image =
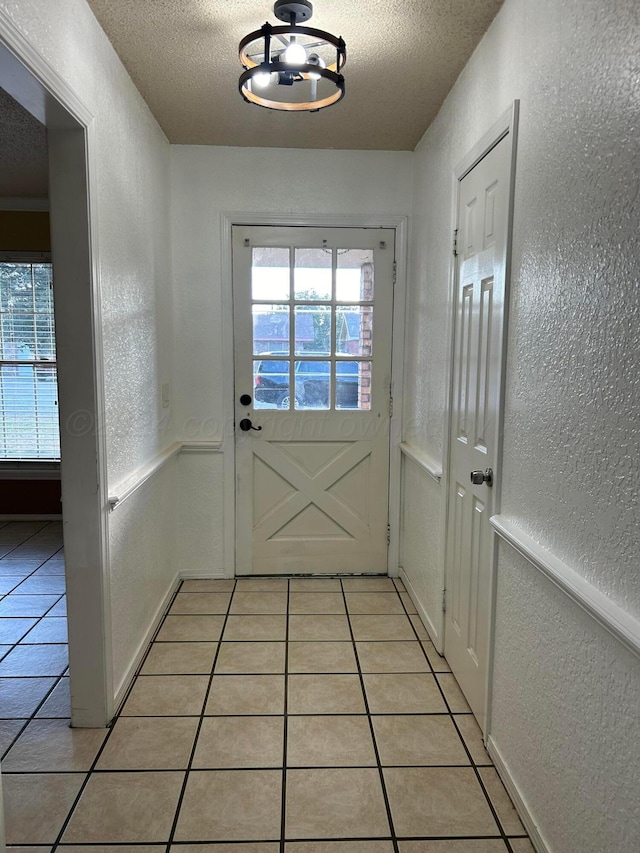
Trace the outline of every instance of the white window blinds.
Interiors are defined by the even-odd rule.
[[[51,263],[13,262],[1,261],[0,269],[0,460],[58,460],[60,456],[52,271]]]

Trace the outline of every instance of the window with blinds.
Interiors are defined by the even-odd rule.
[[[0,460],[60,460],[56,358],[54,326],[52,264],[47,262],[0,262]]]

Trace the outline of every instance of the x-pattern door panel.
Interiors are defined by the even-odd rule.
[[[387,547],[389,424],[394,233],[384,229],[342,229],[235,227],[233,237],[234,265],[234,328],[236,376],[236,565],[238,574],[331,573],[387,572]],[[255,427],[244,432],[237,428],[243,419]],[[252,400],[246,405],[240,401],[243,394]]]
[[[356,474],[361,466],[365,468],[365,480],[372,447],[369,442],[357,442],[343,447],[339,441],[332,450],[336,455],[316,474],[311,473],[282,447],[270,442],[263,442],[254,448],[254,464],[261,461],[271,473],[271,480],[284,480],[291,488],[291,492],[274,506],[269,501],[263,513],[258,505],[254,514],[254,541],[282,540],[293,535],[289,527],[309,505],[315,508],[333,525],[332,534],[352,540],[366,538],[369,534],[369,526],[360,514],[364,507],[360,499],[355,507],[331,492],[331,488],[340,480],[350,475]]]

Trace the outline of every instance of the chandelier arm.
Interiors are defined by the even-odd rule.
[[[270,49],[271,41],[271,31],[265,29],[264,36],[264,60],[262,61],[269,63],[271,60],[271,53]]]
[[[283,54],[286,48],[276,47],[271,46],[270,51],[270,56],[274,59]],[[320,41],[315,41],[317,42],[306,43],[305,48],[307,51],[314,50],[321,47],[327,43]],[[246,53],[247,58],[253,61],[256,61],[256,65],[261,63],[256,58],[264,56],[264,51],[256,53]],[[288,48],[288,43],[285,44]]]
[[[329,80],[337,85],[339,82],[344,81],[344,77],[336,72],[329,68],[325,68],[309,63],[305,63],[293,69],[287,63],[274,60],[268,63],[268,68],[271,73],[277,73],[292,72],[298,75],[302,75],[317,74]],[[248,80],[260,73],[267,67],[266,62],[247,69],[241,74],[241,79]]]
[[[253,67],[254,63],[250,60],[245,48],[253,42],[265,36],[265,27],[269,26],[271,36],[278,38],[282,34],[304,35],[318,39],[335,47],[341,60],[338,67],[342,68],[346,63],[346,45],[342,37],[337,37],[325,31],[297,25],[293,28],[286,26],[280,26],[272,27],[266,23],[261,30],[254,31],[243,38],[239,45],[239,57],[242,64],[246,68]]]
[[[331,81],[336,87],[336,92],[329,96],[318,101],[297,102],[281,102],[265,98],[249,90],[246,86],[250,80],[262,71],[262,65],[246,69],[239,78],[239,91],[245,101],[259,105],[266,108],[289,112],[302,111],[316,112],[341,100],[345,93],[345,85],[344,76],[328,69],[306,64],[297,69],[297,73],[305,74],[312,73]],[[269,67],[272,72],[279,73],[290,71],[289,67],[284,63],[272,62]]]

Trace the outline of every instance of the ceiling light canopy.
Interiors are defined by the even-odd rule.
[[[267,23],[260,29],[243,38],[239,46],[239,57],[244,69],[239,80],[239,89],[245,101],[274,110],[316,112],[341,100],[345,93],[345,82],[341,71],[346,62],[346,46],[344,40],[329,33],[301,25],[312,17],[313,9],[310,0],[277,0],[274,6],[274,14],[279,20],[287,22],[288,26],[273,26]]]

